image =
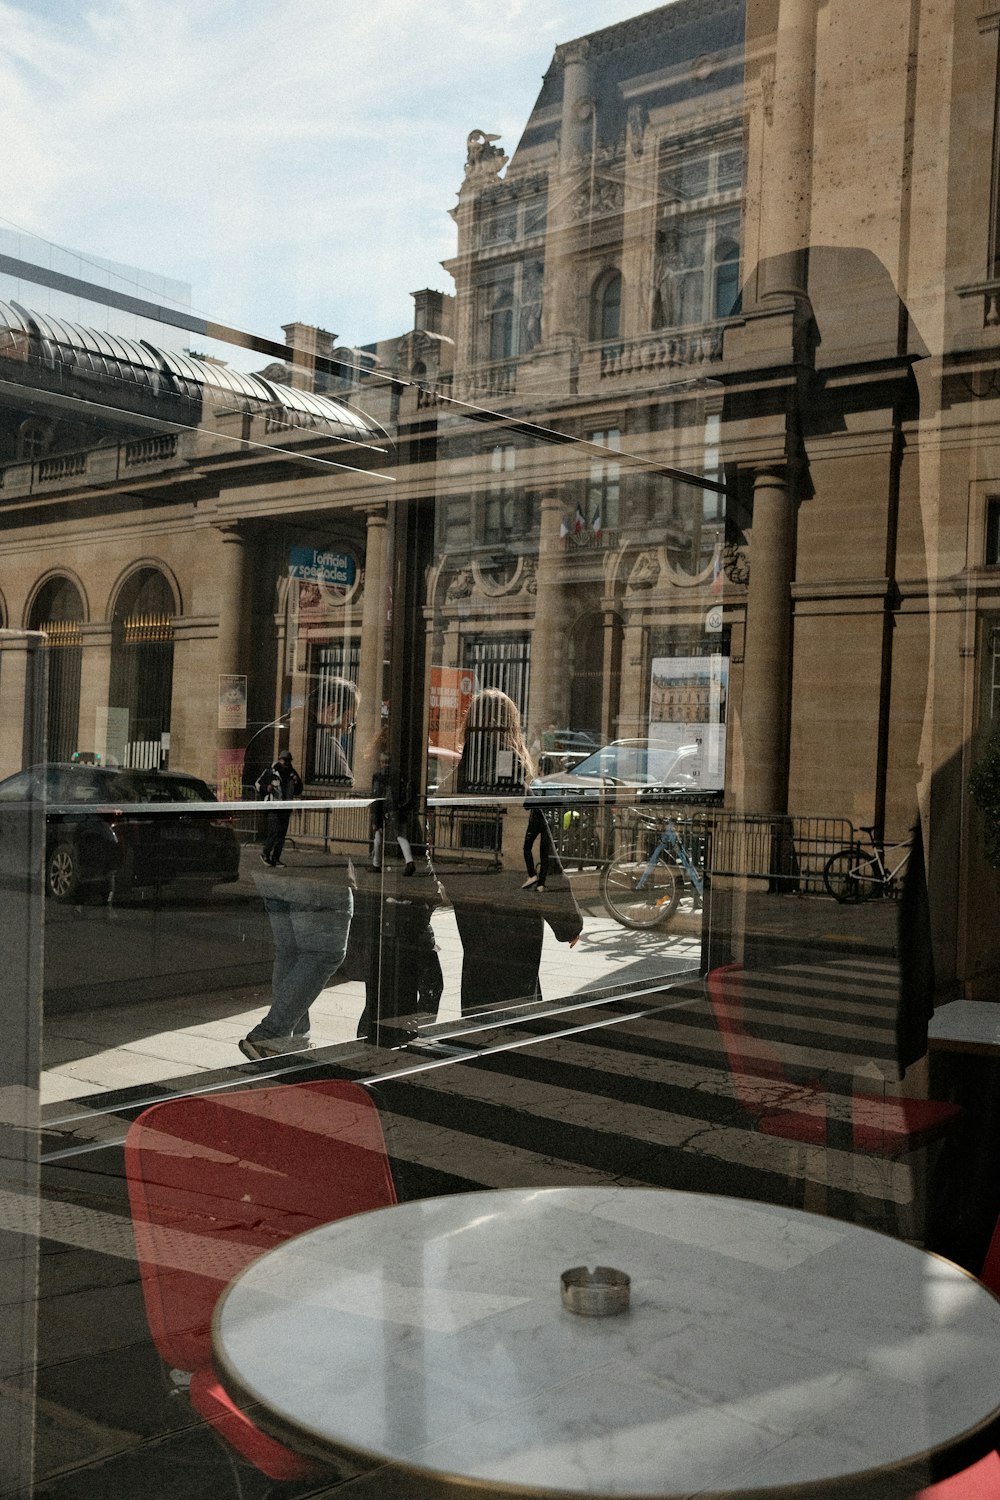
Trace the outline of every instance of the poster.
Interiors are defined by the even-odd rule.
[[[220,801],[234,802],[242,800],[245,750],[240,748],[217,750],[216,780],[217,784],[216,791]]]
[[[724,785],[729,658],[718,652],[708,656],[657,657],[653,660],[651,670],[649,733],[650,748],[659,747],[671,754],[663,759],[667,775],[675,761],[679,783],[703,790],[722,789]]]
[[[474,678],[471,671],[461,668],[431,667],[428,739],[431,746],[457,751],[461,728],[474,692]]]
[[[224,730],[238,730],[247,728],[247,679],[246,675],[222,674],[219,678],[218,709],[218,728]]]

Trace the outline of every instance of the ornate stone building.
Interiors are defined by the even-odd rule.
[[[483,123],[469,134],[456,206],[451,292],[418,291],[413,330],[359,353],[320,330],[286,324],[289,346],[252,343],[279,363],[254,377],[145,346],[88,353],[92,336],[9,308],[4,314],[0,583],[4,624],[46,629],[52,649],[50,755],[86,751],[163,758],[231,787],[250,763],[289,743],[315,791],[335,784],[322,703],[334,676],[357,678],[363,706],[349,752],[363,784],[382,729],[403,772],[426,787],[425,745],[452,749],[462,705],[473,686],[499,685],[518,703],[531,743],[559,729],[598,745],[629,736],[700,749],[699,781],[741,812],[839,817],[902,839],[920,809],[929,859],[940,984],[986,987],[999,957],[986,915],[997,895],[965,788],[969,765],[996,712],[1000,462],[997,434],[996,14],[988,5],[912,0],[909,26],[856,0],[679,0],[558,48],[518,144],[506,147]],[[2,771],[20,763],[15,731],[2,731]]]

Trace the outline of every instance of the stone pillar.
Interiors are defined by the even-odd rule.
[[[245,550],[246,539],[237,523],[217,527],[221,540],[215,577],[219,616],[217,640],[216,681],[212,684],[214,702],[218,703],[218,677],[225,674],[248,675],[247,628],[247,574]],[[219,780],[226,773],[222,766],[232,758],[232,752],[246,747],[247,729],[218,728],[216,742],[219,755]]]
[[[809,244],[811,213],[813,117],[817,0],[780,0],[774,71],[772,114],[766,137],[761,214],[761,258],[763,269],[762,296],[775,296],[802,291],[806,284],[806,250]]]
[[[560,130],[560,149],[557,188],[549,194],[550,218],[546,249],[543,309],[543,333],[546,342],[586,337],[586,330],[580,328],[574,257],[579,226],[574,218],[575,189],[586,188],[589,179],[580,172],[592,155],[596,119],[587,39],[579,39],[556,49],[556,60],[563,68],[563,94]]]
[[[621,624],[618,613],[613,604],[603,601],[602,606],[603,633],[601,730],[602,742],[607,743],[617,738],[616,727],[620,673],[621,641]]]
[[[745,653],[740,716],[742,727],[745,774],[743,811],[751,813],[784,812],[787,795],[788,765],[788,721],[791,668],[791,590],[795,552],[795,511],[784,466],[761,469],[755,474],[750,578],[746,612]]]
[[[367,522],[359,677],[360,700],[355,735],[354,775],[356,786],[363,790],[368,787],[377,762],[376,740],[381,728],[388,582],[388,533],[386,512],[382,510],[368,511]]]
[[[112,634],[112,625],[108,620],[81,624],[81,672],[77,745],[82,749],[104,752],[104,743],[98,743],[99,713],[109,706]]]
[[[0,629],[0,777],[5,777],[44,759],[46,689],[45,688],[46,642],[43,633]]]
[[[549,495],[541,499],[539,541],[536,577],[535,615],[531,640],[530,685],[527,741],[541,735],[550,721],[558,723],[564,707],[564,689],[566,678],[566,621],[563,603],[560,533],[564,502],[559,495]]]

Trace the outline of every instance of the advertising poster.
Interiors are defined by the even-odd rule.
[[[216,793],[220,801],[238,801],[242,800],[244,762],[245,750],[241,748],[217,750]]]
[[[246,675],[222,674],[219,678],[218,711],[218,728],[232,730],[247,728],[247,679]]]
[[[428,739],[431,746],[457,751],[459,734],[474,691],[474,678],[471,671],[462,668],[432,667],[431,672]]]
[[[295,546],[289,552],[289,577],[309,587],[300,596],[301,603],[317,608],[323,605],[342,603],[354,586],[356,575],[355,558],[350,553]]]
[[[657,657],[653,660],[651,670],[649,733],[650,747],[659,747],[675,755],[679,781],[700,790],[720,790],[724,785],[729,658],[719,653],[706,656]]]

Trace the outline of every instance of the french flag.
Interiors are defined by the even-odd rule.
[[[579,504],[576,508],[574,524],[574,532],[579,535],[583,530],[585,523],[585,518]]]
[[[594,534],[599,537],[602,531],[602,521],[600,508],[598,508],[594,516],[591,524],[591,528]]]

